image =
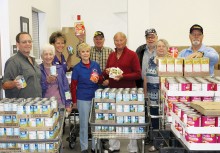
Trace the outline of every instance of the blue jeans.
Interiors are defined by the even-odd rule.
[[[92,101],[77,100],[77,106],[79,114],[80,128],[80,144],[82,152],[83,150],[87,150],[88,148],[88,129],[89,115],[91,108]]]

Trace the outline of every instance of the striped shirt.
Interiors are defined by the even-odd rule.
[[[99,50],[94,46],[91,47],[91,52],[90,59],[97,62],[100,66],[102,72],[106,67],[106,64],[110,53],[114,51],[112,49],[108,47],[104,47],[100,50]]]

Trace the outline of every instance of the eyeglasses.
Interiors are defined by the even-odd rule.
[[[147,40],[151,39],[155,39],[155,36],[147,36],[146,38]]]
[[[22,40],[24,41],[20,41],[20,43],[25,44],[29,43],[30,44],[34,41],[31,40]]]

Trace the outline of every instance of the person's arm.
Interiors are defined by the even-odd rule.
[[[14,62],[14,60],[8,60],[5,65],[4,77],[3,78],[2,88],[5,90],[16,88],[21,89],[21,85],[15,78],[20,74],[19,64]]]
[[[77,103],[76,91],[78,82],[77,80],[72,80],[71,83],[71,94],[72,98],[73,108],[75,108]]]
[[[206,50],[202,53],[204,53],[203,57],[205,57],[209,58],[209,60],[210,66],[214,66],[219,60],[219,55],[216,51],[215,49],[208,47],[208,50]]]
[[[20,84],[17,80],[12,80],[14,81],[7,81],[2,84],[2,88],[5,90],[10,89],[12,89],[16,87],[19,89],[21,89],[21,85]]]

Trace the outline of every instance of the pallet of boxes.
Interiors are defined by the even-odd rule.
[[[141,139],[145,137],[146,133],[145,128],[147,124],[145,122],[145,114],[144,99],[143,88],[118,88],[120,89],[112,88],[107,88],[103,89],[98,89],[95,93],[95,97],[93,101],[94,105],[93,110],[91,113],[91,117],[90,124],[93,127],[92,132],[93,136],[97,138],[107,138],[130,139]]]
[[[171,122],[171,129],[175,134],[183,143],[190,150],[209,151],[220,150],[219,146],[220,140],[220,112],[219,94],[220,88],[220,77],[209,77],[209,58],[181,59],[176,58],[171,64],[167,62],[161,62],[164,61],[171,61],[167,59],[163,59],[159,60],[159,72],[162,68],[163,72],[159,73],[163,81],[160,82],[164,85],[161,88],[164,99],[165,109],[165,114],[169,122]],[[178,75],[182,71],[182,75]],[[181,60],[183,62],[176,62]],[[162,67],[160,69],[161,63]]]
[[[0,101],[0,152],[38,152],[40,153],[49,152],[53,153],[58,152],[60,143],[59,140],[55,140],[60,133],[61,129],[60,114],[58,110],[58,104],[55,98],[51,97],[50,99],[44,98],[31,98],[25,99],[21,98],[17,99],[11,99],[5,98]]]

